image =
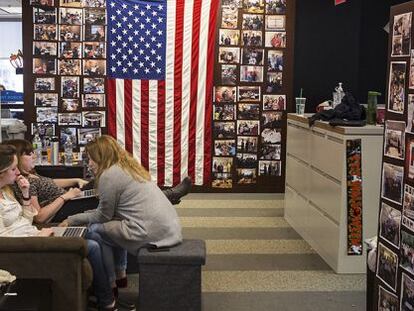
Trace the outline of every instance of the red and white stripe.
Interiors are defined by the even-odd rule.
[[[167,24],[166,75],[163,81],[108,79],[108,133],[113,136],[149,170],[153,180],[162,186],[171,186],[180,182],[188,174],[196,185],[208,185],[210,180],[211,162],[212,94],[214,62],[215,27],[219,0],[167,0]]]

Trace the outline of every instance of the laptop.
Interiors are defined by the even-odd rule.
[[[88,198],[95,197],[97,196],[95,190],[96,189],[88,189],[90,190],[85,190],[81,192],[80,196],[70,199],[72,200],[76,200]]]
[[[83,237],[86,235],[87,231],[87,227],[52,227],[53,233],[54,231],[54,236],[59,237]]]

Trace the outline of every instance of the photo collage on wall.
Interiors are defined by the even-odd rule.
[[[281,177],[282,165],[281,161],[283,121],[285,117],[286,103],[286,96],[283,84],[284,53],[287,46],[286,24],[287,0],[222,0],[221,16],[217,38],[218,50],[216,64],[216,77],[213,98],[213,136],[214,146],[212,166],[212,188],[231,189],[236,186],[255,185],[261,177]]]
[[[414,51],[412,43],[412,34],[413,12],[394,14],[390,36],[390,53],[387,107],[384,135],[384,141],[382,175],[380,212],[379,219],[376,275],[379,282],[378,293],[377,310],[414,310],[414,153],[414,129],[413,125],[414,105]]]
[[[89,141],[96,137],[101,135],[106,126],[105,82],[106,68],[106,5],[105,0],[30,0],[30,5],[33,15],[33,35],[32,39],[33,53],[33,103],[36,115],[31,126],[31,135],[38,134],[45,141],[49,140],[51,136],[57,136],[62,150],[65,142],[70,138],[75,147],[83,146]]]

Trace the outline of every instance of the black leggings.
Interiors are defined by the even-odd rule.
[[[89,197],[91,198],[86,198],[74,200],[70,200],[64,203],[64,204],[61,208],[55,215],[52,219],[51,222],[55,223],[56,222],[61,222],[67,218],[69,216],[74,215],[80,213],[82,213],[87,210],[96,209],[98,205],[99,201],[96,197]]]

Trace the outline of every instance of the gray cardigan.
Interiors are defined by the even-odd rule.
[[[135,180],[127,173],[116,164],[103,172],[99,180],[98,188],[99,202],[97,209],[78,214],[68,217],[68,221],[69,225],[82,225],[96,223],[103,223],[105,231],[109,237],[121,247],[127,249],[130,254],[137,255],[139,248],[152,243],[158,247],[171,246],[182,242],[181,226],[175,209],[167,198],[154,182],[139,182]]]

